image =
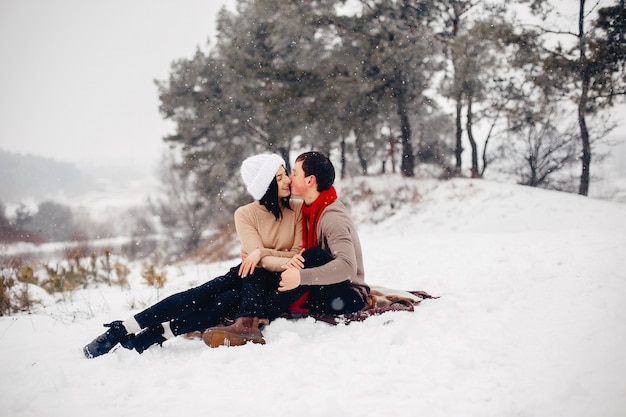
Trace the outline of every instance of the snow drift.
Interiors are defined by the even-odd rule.
[[[212,349],[197,341],[178,338],[140,354],[122,349],[89,361],[82,356],[81,347],[103,331],[102,323],[125,318],[158,299],[155,290],[142,283],[137,264],[130,277],[131,290],[102,286],[74,292],[63,302],[48,301],[34,314],[0,318],[0,356],[4,362],[0,390],[0,409],[9,416],[248,415],[298,416],[359,415],[411,416],[622,416],[626,412],[625,355],[626,287],[623,258],[626,253],[626,205],[572,195],[478,180],[418,181],[387,175],[339,183],[339,196],[360,196],[349,204],[360,227],[368,283],[410,290],[423,290],[441,298],[423,301],[414,312],[393,312],[348,325],[331,326],[308,319],[297,321],[277,320],[263,330],[268,344]],[[174,265],[168,269],[168,282],[158,297],[190,287],[226,271],[236,260],[204,265]]]

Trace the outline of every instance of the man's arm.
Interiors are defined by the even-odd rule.
[[[319,231],[320,241],[328,247],[321,247],[330,253],[333,258],[331,261],[321,266],[312,268],[306,268],[299,271],[301,285],[326,285],[338,283],[347,280],[354,280],[357,276],[358,264],[355,243],[352,238],[357,234],[353,231],[354,226],[348,214],[330,205],[326,208],[319,221]]]

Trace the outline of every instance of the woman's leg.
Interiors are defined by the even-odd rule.
[[[241,298],[241,294],[239,290],[233,289],[224,292],[213,298],[211,303],[199,308],[194,309],[187,314],[170,321],[170,328],[172,333],[176,336],[190,332],[197,331],[202,331],[210,327],[212,327],[224,322],[224,319],[235,319],[239,309]]]
[[[214,326],[222,322],[224,318],[234,318],[238,310],[240,302],[240,293],[236,290],[230,290],[224,292],[213,298],[214,302],[203,308],[193,310],[186,315],[161,324],[153,325],[149,327],[134,337],[122,342],[123,346],[128,349],[134,349],[140,354],[150,347],[156,344],[162,345],[166,340],[182,334],[199,330],[203,330],[209,327]]]
[[[248,317],[267,318],[266,304],[268,296],[278,288],[280,277],[280,273],[271,272],[261,268],[257,268],[252,274],[243,279],[241,290],[241,300],[237,317]]]
[[[227,274],[213,279],[201,285],[170,296],[134,315],[135,319],[141,328],[144,328],[156,325],[183,317],[211,306],[215,303],[216,297],[225,292],[232,290],[241,290],[242,279],[238,275],[238,267],[231,268]]]
[[[239,266],[230,269],[228,273],[209,281],[204,284],[170,296],[137,314],[123,322],[118,320],[106,325],[109,329],[82,348],[86,357],[93,358],[107,353],[121,341],[126,346],[135,334],[144,328],[158,329],[162,323],[187,315],[194,311],[201,310],[215,302],[217,296],[224,292],[241,289],[241,279],[238,275]]]
[[[271,272],[258,267],[252,274],[243,279],[240,302],[236,309],[238,313],[234,323],[228,326],[210,327],[203,334],[203,340],[209,347],[228,346],[238,346],[249,342],[265,344],[260,328],[261,324],[266,324],[268,295],[277,290],[280,277],[278,273]]]

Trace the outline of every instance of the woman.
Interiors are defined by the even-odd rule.
[[[250,275],[282,272],[286,266],[302,267],[300,252],[302,245],[301,215],[302,201],[291,200],[290,179],[285,169],[285,162],[280,156],[273,154],[262,154],[248,158],[242,163],[241,174],[247,190],[256,201],[238,208],[235,213],[235,226],[242,248],[242,264],[232,268],[225,274],[201,285],[173,295],[123,321],[114,321],[104,326],[110,328],[82,349],[86,357],[93,358],[107,353],[119,343],[126,348],[135,350],[140,353],[156,343],[161,344],[166,340],[188,332],[199,331],[222,323],[227,319],[233,319],[238,314],[242,297],[246,300],[246,291],[256,291],[243,284]]]

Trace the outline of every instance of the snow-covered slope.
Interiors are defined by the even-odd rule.
[[[103,287],[76,292],[66,302],[50,304],[35,314],[0,318],[0,356],[4,363],[0,391],[0,410],[10,416],[244,415],[275,416],[379,415],[392,416],[623,416],[626,412],[626,357],[623,353],[626,340],[626,279],[622,263],[626,248],[626,205],[518,186],[460,179],[444,182],[408,180],[388,175],[339,183],[339,194],[347,196],[359,225],[365,257],[367,280],[373,284],[428,292],[441,298],[425,301],[413,312],[390,313],[361,322],[334,327],[309,320],[293,322],[279,319],[264,329],[267,345],[209,349],[200,342],[177,338],[140,355],[123,349],[90,361],[82,356],[81,347],[104,330],[101,323],[124,318],[156,300],[155,290],[145,287],[136,267],[130,277],[132,290]],[[168,283],[159,296],[185,289],[227,270],[236,260],[216,264],[174,266],[168,272]]]

